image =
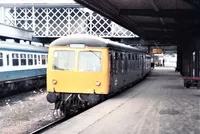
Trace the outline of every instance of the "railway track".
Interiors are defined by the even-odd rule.
[[[68,119],[70,118],[66,118],[64,117],[59,119],[58,119],[53,122],[46,125],[30,133],[31,134],[39,134],[46,131],[51,128],[54,127],[59,124],[67,120]]]
[[[68,120],[81,113],[88,109],[87,107],[86,109],[82,110],[78,111],[80,112],[74,113],[73,114],[66,116],[68,117],[63,117],[59,118],[52,122],[38,129],[31,132],[30,134],[40,134],[58,125],[63,122]]]

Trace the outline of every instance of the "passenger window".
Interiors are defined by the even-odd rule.
[[[115,53],[115,64],[114,62],[115,66],[114,64],[115,68],[115,74],[117,74],[118,70],[118,64],[119,60],[118,62],[119,57],[118,59],[118,53]]]
[[[131,60],[131,54],[128,54],[128,60]]]
[[[46,64],[46,60],[44,59],[46,59],[44,54],[43,56],[42,54],[42,65],[45,65]]]
[[[33,65],[33,55],[32,54],[28,54],[28,65]]]
[[[7,66],[9,66],[9,54],[6,55],[7,59]]]
[[[26,65],[26,54],[20,54],[21,61],[21,65],[24,66]]]
[[[34,58],[34,64],[37,65],[37,55],[35,53]]]
[[[38,64],[40,64],[40,55],[38,55]]]
[[[123,55],[125,56],[124,59],[124,70],[126,70],[127,72],[128,66],[128,59],[127,54]]]
[[[3,66],[3,53],[0,53],[0,66]]]
[[[19,64],[19,55],[17,53],[13,53],[12,56],[13,67],[14,66],[18,66]]]
[[[132,60],[134,60],[134,54],[132,54]]]
[[[123,54],[124,53],[120,53],[120,59],[123,60],[124,59]]]

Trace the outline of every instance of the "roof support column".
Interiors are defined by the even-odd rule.
[[[179,55],[181,55],[181,66],[180,64],[181,68],[181,75],[184,76],[191,76],[193,71],[192,70],[192,50],[187,46],[189,46],[189,42],[190,41],[181,39],[179,40],[180,50],[181,50]]]
[[[179,43],[177,46],[177,62],[176,71],[180,72],[181,74],[181,68],[182,68],[181,64],[182,60],[181,62],[182,58],[181,47]]]
[[[187,76],[193,77],[194,75],[194,61],[193,52],[190,52],[189,57],[188,55],[189,61],[189,74]]]
[[[195,49],[195,76],[198,77],[199,77],[199,58],[200,60],[199,56],[200,56],[199,52],[199,48],[198,44],[195,44],[196,48]]]

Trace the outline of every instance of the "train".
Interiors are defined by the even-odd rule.
[[[132,86],[136,83],[144,78],[151,70],[151,55],[137,48],[130,45],[123,44],[99,37],[94,36],[85,34],[75,34],[67,36],[58,38],[52,42],[49,46],[48,56],[47,73],[47,95],[46,97],[48,102],[55,104],[55,110],[60,111],[62,115],[67,116],[72,112],[96,105],[98,103],[103,101],[127,88]]]
[[[0,93],[0,97],[6,97],[14,94],[23,92],[28,91],[35,88],[44,87],[46,84],[46,69],[47,61],[48,49],[47,47],[43,47],[25,44],[16,43],[14,42],[0,41]]]

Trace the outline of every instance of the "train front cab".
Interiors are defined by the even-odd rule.
[[[110,75],[109,71],[108,50],[109,49],[105,48],[101,47],[102,48],[92,47],[82,46],[82,47],[74,45],[69,45],[65,46],[50,46],[49,49],[47,72],[47,91],[50,92],[62,93],[93,94],[108,94],[109,90],[109,79]]]

